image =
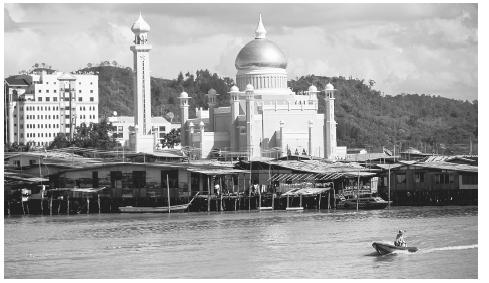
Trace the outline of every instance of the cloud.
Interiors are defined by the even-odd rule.
[[[262,13],[268,37],[282,48],[288,59],[288,78],[310,74],[333,76],[352,76],[367,80],[372,79],[376,81],[376,88],[390,94],[396,94],[404,92],[434,94],[450,97],[476,99],[478,80],[478,4],[259,4],[244,4],[4,4],[5,72],[12,74],[29,67],[36,62],[45,62],[64,71],[70,71],[87,64],[107,60],[128,66],[132,66],[132,55],[129,49],[133,36],[130,28],[140,9],[151,28],[149,38],[153,46],[151,53],[151,71],[154,76],[173,78],[180,72],[193,72],[197,69],[206,68],[226,76],[235,76],[234,60],[238,52],[253,36],[259,13]]]

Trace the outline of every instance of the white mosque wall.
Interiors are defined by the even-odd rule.
[[[215,111],[214,114],[215,112],[214,118],[215,116],[214,123],[214,127],[215,131],[220,132],[222,132],[229,131],[232,121],[230,112],[221,112]]]

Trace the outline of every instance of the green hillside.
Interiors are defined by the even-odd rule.
[[[307,90],[312,83],[322,90],[328,82],[333,83],[336,89],[335,113],[336,117],[338,145],[345,145],[349,147],[364,147],[374,151],[379,151],[383,145],[392,149],[394,143],[403,148],[410,146],[429,152],[435,151],[441,153],[468,153],[469,139],[473,141],[475,152],[478,132],[478,102],[463,101],[422,94],[405,94],[393,96],[382,96],[380,92],[374,89],[367,83],[362,80],[339,77],[320,77],[312,75],[289,81],[289,85],[294,91]],[[206,70],[200,70],[193,74],[179,74],[177,78],[172,80],[151,77],[152,115],[166,115],[169,111],[175,115],[173,121],[180,121],[178,94],[182,91],[186,91],[192,99],[190,101],[190,116],[195,115],[195,107],[207,108],[205,95],[210,88],[217,89],[219,106],[229,105],[227,92],[233,84],[233,79],[221,77]],[[133,77],[131,69],[108,66],[100,66],[79,70],[98,72],[99,76],[100,117],[110,115],[114,110],[120,115],[132,115],[133,101]],[[319,112],[324,114],[324,101],[320,99]]]

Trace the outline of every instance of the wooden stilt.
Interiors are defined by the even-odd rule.
[[[334,200],[333,204],[335,210],[336,208],[336,199],[335,194],[334,181],[333,183],[333,187],[332,185],[333,191],[333,202]]]
[[[67,195],[67,210],[66,214],[69,215],[70,213],[70,204],[69,195]]]
[[[101,212],[100,197],[98,193],[97,195],[98,209],[98,214],[102,213]]]
[[[302,207],[302,194],[300,194],[300,203],[299,207]]]
[[[60,214],[61,202],[59,199],[59,196],[58,198],[58,203],[57,214],[59,215]]]
[[[40,204],[41,202],[41,208],[40,206],[41,210],[41,215],[45,214],[43,212],[43,208],[44,192],[44,187],[43,185],[43,190],[41,190],[41,200]]]
[[[328,191],[328,209],[329,211],[331,207],[330,196],[330,191]]]
[[[220,203],[220,210],[223,211],[223,198],[222,200],[223,194],[222,179],[223,178],[219,177],[219,181],[220,189],[219,193]]]
[[[261,195],[261,193],[259,193],[259,203],[258,208],[261,209],[262,200]]]
[[[276,194],[272,193],[272,210],[274,210],[274,203],[275,195]]]
[[[51,192],[50,201],[49,207],[50,209],[50,214],[52,217],[52,207],[53,199],[52,194]]]
[[[211,191],[210,184],[209,175],[207,179],[208,191],[208,207],[207,211],[210,212],[210,205]]]
[[[171,213],[170,202],[170,193],[169,184],[169,180],[168,173],[166,177],[167,181],[167,192],[168,208],[168,213]]]
[[[289,195],[287,195],[287,208],[289,208]]]
[[[322,196],[321,193],[317,196],[319,197],[318,204],[318,210],[322,209],[321,208],[321,200]]]
[[[87,199],[87,214],[89,214],[90,206],[90,200],[88,196],[87,195],[86,201]]]

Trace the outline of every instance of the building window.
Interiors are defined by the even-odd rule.
[[[46,93],[49,93],[49,89],[48,90],[47,88]]]
[[[53,97],[53,101],[56,102],[57,102],[57,97]]]
[[[58,91],[56,89],[52,91],[55,93]]]
[[[424,173],[416,173],[415,176],[416,183],[424,183]]]
[[[435,184],[448,184],[449,182],[449,174],[436,174],[435,177]]]
[[[478,183],[478,175],[476,174],[465,174],[467,175],[462,175],[462,184],[467,185],[477,185]]]
[[[49,102],[50,101],[50,97],[46,97],[46,102]]]
[[[82,97],[79,97],[78,100],[80,102],[82,102]]]
[[[65,115],[65,119],[69,119],[70,117],[70,115]]]
[[[90,93],[93,93],[93,90],[90,90]]]
[[[159,126],[159,131],[161,132],[165,132],[166,131],[166,127],[164,126]]]
[[[94,101],[94,97],[90,97],[90,101],[93,102]]]
[[[40,88],[38,91],[38,93],[41,93],[42,92]]]
[[[79,90],[79,94],[80,93],[83,91]]]
[[[42,97],[38,97],[38,101],[41,102],[42,102]]]

